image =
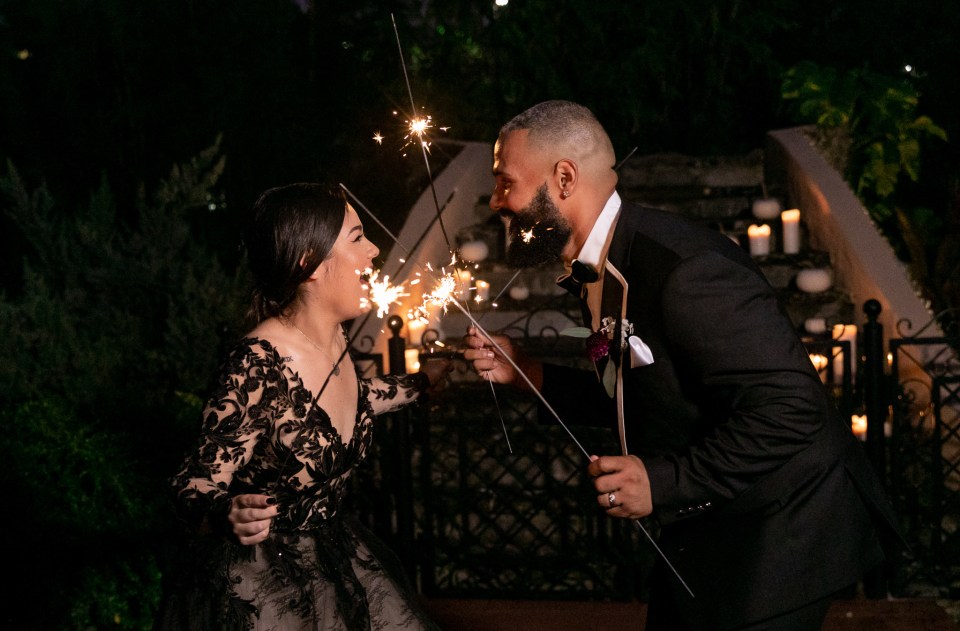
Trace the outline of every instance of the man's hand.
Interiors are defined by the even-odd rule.
[[[638,519],[650,515],[653,510],[649,479],[643,462],[635,456],[591,456],[588,472],[593,478],[593,484],[598,494],[597,503],[611,516],[625,518]]]
[[[519,365],[518,360],[524,361],[518,354],[509,337],[501,335],[493,335],[485,336],[475,327],[471,326],[468,330],[468,334],[463,338],[464,358],[471,363],[474,370],[481,378],[495,383],[520,385],[517,372],[505,355]]]

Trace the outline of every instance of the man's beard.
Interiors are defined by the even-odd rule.
[[[559,261],[563,251],[572,233],[571,227],[547,194],[547,187],[544,183],[538,190],[534,198],[528,206],[517,212],[511,220],[509,228],[511,238],[507,253],[507,263],[513,267],[532,267]],[[533,234],[529,239],[524,239],[527,234]]]

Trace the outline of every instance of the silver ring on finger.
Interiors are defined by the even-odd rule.
[[[614,492],[609,492],[607,495],[607,499],[609,508],[612,508],[616,506],[616,496]]]

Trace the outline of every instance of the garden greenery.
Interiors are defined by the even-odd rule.
[[[807,61],[787,70],[782,86],[782,97],[798,120],[815,125],[814,140],[829,161],[843,174],[899,257],[907,263],[913,280],[935,312],[960,306],[960,215],[960,190],[955,182],[953,205],[933,210],[910,194],[921,181],[921,168],[924,149],[933,143],[948,141],[946,132],[927,116],[919,113],[920,94],[907,78],[890,76],[864,69],[843,72]]]
[[[229,210],[219,206],[216,185],[224,163],[217,143],[197,157],[175,167],[151,194],[142,193],[129,221],[121,223],[109,187],[104,183],[83,207],[73,210],[60,207],[42,184],[31,191],[11,164],[1,179],[2,211],[26,244],[22,289],[0,295],[0,347],[6,359],[0,366],[0,418],[5,438],[0,444],[3,486],[11,495],[18,515],[9,531],[14,537],[13,600],[35,605],[10,607],[2,614],[8,629],[149,629],[159,594],[160,572],[155,554],[168,513],[166,481],[197,431],[200,403],[226,337],[238,329],[244,314],[244,276],[229,271],[216,253],[220,240],[231,239]],[[216,214],[221,234],[203,234],[201,218]]]

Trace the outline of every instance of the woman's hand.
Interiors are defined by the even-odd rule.
[[[227,518],[232,527],[232,531],[242,545],[254,545],[265,540],[269,534],[272,519],[277,515],[278,511],[275,499],[267,495],[255,494],[241,494],[232,498],[229,512]]]
[[[420,363],[420,372],[426,374],[430,382],[429,393],[434,394],[442,390],[446,383],[448,375],[454,368],[452,360],[446,357],[431,357],[427,354]]]

